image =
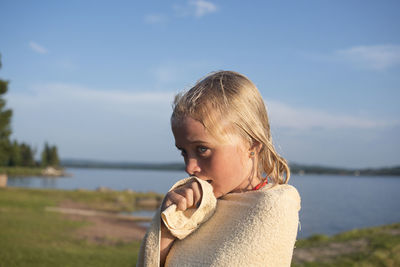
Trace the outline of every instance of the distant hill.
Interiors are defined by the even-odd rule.
[[[377,175],[400,176],[400,166],[377,168],[350,169],[344,168],[339,168],[323,166],[315,165],[307,165],[297,164],[293,163],[295,164],[290,164],[290,166],[292,173],[301,174],[324,174],[347,175],[353,175],[358,176],[363,175],[372,176]]]
[[[144,163],[122,162],[110,162],[104,161],[88,160],[70,159],[61,160],[61,165],[64,167],[90,168],[118,169],[129,169],[152,170],[169,170],[173,171],[180,170],[184,170],[185,168],[184,164],[180,163]]]
[[[61,160],[61,166],[65,167],[88,168],[120,169],[136,169],[143,170],[182,171],[186,168],[183,163],[146,163],[124,162],[112,162],[92,160],[69,159]],[[400,165],[392,167],[376,168],[352,169],[312,165],[306,165],[294,163],[289,165],[293,174],[324,174],[347,175],[353,175],[357,176],[362,175],[368,175],[372,176],[375,175],[400,176]]]

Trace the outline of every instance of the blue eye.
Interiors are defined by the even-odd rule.
[[[207,152],[208,148],[207,147],[199,146],[197,149],[199,153],[203,154],[203,153]]]

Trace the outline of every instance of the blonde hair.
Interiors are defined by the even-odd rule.
[[[259,177],[264,173],[271,179],[274,184],[282,184],[287,183],[290,177],[290,170],[286,160],[277,153],[272,142],[268,117],[266,108],[263,100],[256,86],[245,76],[239,73],[231,71],[220,71],[209,74],[198,82],[191,89],[186,92],[176,95],[173,104],[173,112],[171,118],[171,123],[175,123],[185,117],[189,116],[202,123],[205,128],[209,133],[222,142],[226,141],[232,133],[240,136],[251,145],[256,143],[263,144],[258,154],[258,160],[257,173]]]

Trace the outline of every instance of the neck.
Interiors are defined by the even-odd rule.
[[[251,175],[253,176],[249,176],[248,179],[247,179],[234,190],[232,192],[238,193],[243,192],[250,191],[254,189],[259,183],[263,181],[263,179],[257,175]]]

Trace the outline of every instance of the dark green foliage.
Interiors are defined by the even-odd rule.
[[[59,159],[58,155],[57,148],[56,146],[49,146],[47,142],[46,142],[43,150],[41,156],[41,164],[43,167],[50,166],[56,167],[59,166]]]
[[[60,163],[58,155],[57,148],[56,146],[53,146],[50,151],[50,156],[51,154],[50,161],[51,165],[54,166],[59,166],[59,161]]]
[[[10,157],[9,162],[9,166],[21,166],[22,162],[22,158],[20,146],[17,141],[14,141],[11,146]]]
[[[24,166],[31,167],[35,166],[34,156],[34,152],[28,144],[23,143],[20,145],[21,161],[21,166]]]
[[[329,167],[324,166],[312,165],[302,165],[294,163],[290,163],[290,168],[292,173],[313,174],[323,174],[344,175],[348,175],[363,176],[367,175],[374,176],[400,176],[400,166],[387,167],[383,168],[377,168],[373,169],[369,168],[361,169],[349,169]]]
[[[0,80],[0,94],[5,94],[8,90],[8,81]],[[0,107],[4,106],[4,103],[2,106],[0,103]]]
[[[35,151],[27,144],[23,143],[19,144],[15,139],[10,145],[8,157],[9,161],[8,162],[8,166],[15,167],[19,166],[30,167],[35,167],[36,165],[34,158]]]
[[[10,142],[9,137],[11,133],[11,129],[10,124],[12,114],[12,110],[6,108],[6,102],[3,98],[3,95],[7,92],[8,88],[8,81],[0,80],[0,166],[8,165],[9,160],[10,146]],[[1,67],[1,56],[0,58],[0,69]]]
[[[41,154],[41,166],[48,166],[49,149],[48,143],[46,142],[44,146],[44,148]]]

